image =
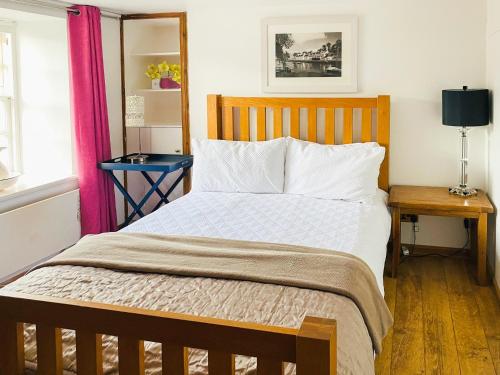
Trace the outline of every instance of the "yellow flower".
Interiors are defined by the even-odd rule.
[[[166,61],[161,62],[163,63],[158,64],[158,71],[163,74],[169,72],[170,68],[169,64],[166,63]]]
[[[145,73],[150,79],[154,79],[159,78],[159,75],[158,68],[155,64],[151,64],[147,66],[147,69]]]
[[[158,79],[162,77],[169,77],[176,82],[180,84],[181,78],[181,68],[179,64],[168,64],[164,61],[157,65],[153,64],[148,65],[145,74],[147,76],[151,79]]]

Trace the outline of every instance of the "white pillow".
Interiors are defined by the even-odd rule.
[[[192,187],[192,191],[242,192],[259,193],[283,193],[284,181],[284,168],[286,148],[286,142],[285,137],[273,140],[260,142],[247,142],[212,140],[192,140],[192,149],[194,158]]]
[[[366,143],[357,143],[345,145],[324,145],[303,141],[287,137],[287,150],[285,168],[285,193],[306,195],[319,198],[358,201],[368,201],[376,195],[378,188],[378,182],[379,170],[385,154],[385,149],[374,142]]]

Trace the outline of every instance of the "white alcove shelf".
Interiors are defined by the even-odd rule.
[[[130,95],[139,95],[144,97],[144,119],[145,125],[141,127],[123,127],[124,144],[126,153],[131,154],[139,151],[139,138],[141,142],[141,151],[145,153],[172,154],[179,154],[188,149],[189,142],[183,140],[184,133],[188,134],[188,123],[183,123],[188,118],[182,115],[187,112],[182,109],[187,107],[187,95],[182,88],[166,89],[152,89],[151,80],[145,73],[149,64],[158,64],[164,61],[169,64],[181,64],[181,81],[187,73],[181,63],[186,60],[185,39],[181,39],[181,30],[185,25],[185,15],[181,13],[176,13],[171,15],[164,14],[152,15],[129,15],[122,18],[123,25],[122,45],[124,89],[124,97]],[[129,192],[136,201],[141,199],[145,191],[149,190],[149,185],[139,173],[127,173],[127,188]],[[168,190],[168,185],[177,177],[173,174],[168,176],[166,180],[160,187],[164,191]],[[182,195],[182,187],[180,184],[175,191],[174,197]],[[144,212],[152,208],[147,205]],[[155,206],[153,201],[150,206]],[[156,179],[153,173],[152,178]]]

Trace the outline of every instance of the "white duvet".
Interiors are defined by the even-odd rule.
[[[390,217],[386,203],[387,194],[379,189],[377,196],[369,203],[350,202],[338,200],[328,200],[297,195],[283,194],[224,193],[216,192],[192,192],[123,229],[122,231],[199,236],[301,245],[335,250],[353,254],[364,260],[371,268],[377,279],[380,290],[383,294],[383,272],[391,224]]]

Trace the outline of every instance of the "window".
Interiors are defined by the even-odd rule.
[[[18,185],[20,189],[33,187],[65,179],[74,175],[72,132],[70,110],[68,53],[66,23],[65,18],[4,9],[0,8],[0,15],[5,18],[0,20],[0,148],[0,161],[13,171],[22,173],[22,178]]]
[[[10,169],[16,169],[17,165],[17,160],[15,160],[15,141],[14,106],[15,102],[14,91],[14,61],[13,54],[14,30],[12,26],[0,24],[0,161]]]

